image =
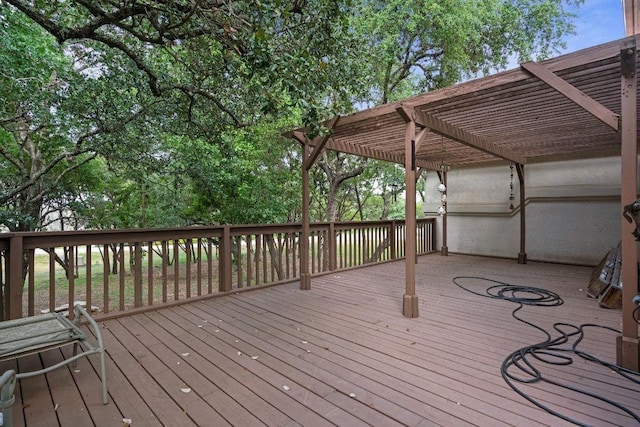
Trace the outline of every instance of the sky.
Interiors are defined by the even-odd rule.
[[[577,17],[574,21],[576,29],[576,35],[566,38],[567,48],[561,53],[568,53],[625,37],[621,0],[585,0],[581,6],[577,9]]]

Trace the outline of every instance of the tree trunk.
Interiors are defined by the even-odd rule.
[[[275,241],[274,236],[270,234],[266,234],[264,237],[265,240],[269,249],[270,259],[272,267],[276,272],[279,281],[285,279],[284,271],[282,263],[282,244],[278,245]]]
[[[327,222],[334,222],[339,220],[337,212],[337,202],[340,192],[343,187],[345,182],[360,175],[364,172],[367,161],[367,159],[360,159],[358,166],[345,170],[346,164],[346,157],[339,153],[335,153],[335,158],[330,160],[326,152],[324,152],[319,163],[327,178],[329,185],[327,197]]]

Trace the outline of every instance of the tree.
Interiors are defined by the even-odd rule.
[[[170,154],[170,168],[175,171],[173,175],[183,177],[187,196],[184,214],[189,223],[217,223],[221,224],[276,223],[295,221],[299,204],[300,192],[298,180],[293,179],[299,172],[300,158],[279,138],[273,136],[284,126],[294,127],[293,122],[288,120],[286,125],[279,123],[265,123],[225,133],[220,141],[214,144],[202,139],[172,138],[167,149]]]
[[[58,183],[67,172],[104,154],[109,162],[153,163],[154,143],[173,133],[179,141],[196,140],[219,146],[211,155],[237,150],[229,140],[239,130],[262,125],[295,110],[301,122],[314,128],[325,116],[353,111],[354,105],[373,105],[450,84],[464,76],[503,67],[511,57],[525,58],[550,54],[570,30],[571,9],[582,0],[489,0],[477,3],[458,0],[435,1],[325,0],[290,1],[278,0],[186,1],[146,0],[64,0],[53,2],[42,0],[0,0],[6,51],[2,53],[12,71],[4,97],[15,101],[2,114],[3,139],[26,147],[43,148],[32,141],[58,141],[57,155],[48,157],[33,148],[27,162],[15,157],[17,153],[4,149],[5,165],[17,178],[3,190],[4,202],[14,197],[11,213],[5,223],[12,229],[39,228],[38,214],[40,194],[54,194],[54,186],[38,187],[42,182]],[[335,219],[342,187],[364,170],[359,161],[349,161],[355,169],[348,169],[342,156],[321,159],[328,181],[328,218]],[[36,61],[25,69],[38,77],[22,88],[23,80],[32,78],[18,62],[18,51],[32,53]],[[223,185],[232,197],[244,185]],[[33,193],[16,209],[15,197]],[[219,211],[222,200],[207,199]],[[26,174],[27,164],[36,166],[35,174]],[[42,133],[55,127],[55,133]],[[247,170],[235,164],[234,170]]]
[[[0,2],[4,14],[29,19],[51,35],[47,43],[57,42],[67,58],[75,58],[92,78],[102,84],[104,94],[122,91],[132,96],[117,110],[132,112],[143,106],[145,119],[119,117],[118,123],[130,123],[129,129],[99,127],[101,135],[90,135],[96,139],[116,130],[123,131],[119,140],[128,144],[146,134],[164,138],[163,129],[190,144],[213,144],[211,155],[234,152],[235,148],[225,135],[232,136],[235,131],[256,125],[263,126],[279,114],[294,114],[307,124],[316,126],[326,109],[340,108],[346,112],[356,90],[343,81],[357,82],[358,70],[342,58],[353,55],[358,47],[346,37],[346,15],[351,1],[314,0],[290,2],[281,0],[249,1],[114,1],[63,0],[58,2],[6,0]],[[225,198],[236,201],[233,188],[248,193],[246,184],[228,182],[221,187],[229,191]],[[122,153],[130,159],[129,150],[118,149],[115,142],[104,151],[116,157]],[[131,127],[142,127],[144,123],[154,123],[156,127],[147,126],[149,131],[136,133]],[[219,211],[222,200],[206,199],[216,205],[208,208]],[[83,145],[91,159],[100,154]],[[95,113],[93,126],[106,119]],[[82,95],[77,91],[76,106],[81,105]],[[140,146],[139,156],[145,156],[145,147]],[[123,81],[113,84],[114,77]],[[34,31],[38,38],[43,32]],[[31,228],[38,227],[36,219]],[[332,103],[325,102],[330,95]]]
[[[100,155],[111,158],[136,156],[143,151],[147,141],[143,138],[130,138],[131,125],[145,126],[149,121],[141,121],[154,106],[155,101],[138,96],[139,92],[129,74],[112,72],[119,67],[116,58],[110,58],[110,69],[103,70],[98,77],[91,77],[86,71],[102,63],[73,53],[77,46],[69,46],[65,52],[52,38],[15,10],[4,6],[0,11],[3,24],[0,28],[0,61],[3,65],[0,80],[0,160],[3,177],[0,187],[0,224],[12,231],[39,230],[46,222],[47,205],[61,211],[66,200],[71,201],[69,190],[75,186],[80,189],[78,182],[92,182],[78,178],[80,171],[90,172],[85,166]],[[122,140],[127,142],[127,150],[113,150],[114,146],[122,145]]]
[[[366,45],[366,63],[372,91],[370,101],[375,104],[383,103],[456,83],[462,78],[506,68],[511,58],[521,62],[532,58],[543,59],[556,52],[559,47],[564,47],[562,39],[575,31],[571,21],[575,16],[574,11],[583,0],[489,0],[478,2],[471,2],[463,0],[426,1],[418,0],[363,0],[358,12],[353,18],[352,24]]]
[[[53,36],[60,44],[79,43],[98,53],[119,51],[146,79],[150,92],[159,98],[178,93],[186,105],[203,99],[222,113],[229,124],[239,128],[251,122],[244,114],[247,106],[235,93],[256,95],[256,104],[268,112],[282,107],[290,101],[303,106],[308,120],[313,121],[317,114],[319,88],[332,87],[337,90],[345,88],[334,83],[350,74],[355,76],[356,70],[342,67],[341,57],[351,49],[336,42],[342,40],[339,35],[347,32],[345,14],[352,2],[327,0],[287,1],[279,0],[183,1],[149,0],[145,1],[67,0],[52,2],[45,0],[5,0]],[[239,76],[243,78],[243,85],[226,86],[227,91],[220,90],[227,79],[235,80]],[[348,92],[342,91],[335,99],[347,100]]]

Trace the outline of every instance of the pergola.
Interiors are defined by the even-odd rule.
[[[416,180],[423,169],[438,170],[446,181],[446,172],[450,166],[478,164],[502,159],[515,164],[520,184],[520,250],[517,262],[526,263],[525,226],[525,165],[533,159],[552,160],[568,154],[621,154],[621,207],[634,202],[637,196],[638,89],[636,80],[638,35],[537,63],[525,62],[519,68],[341,117],[323,123],[330,130],[329,135],[311,138],[301,129],[286,133],[303,145],[303,233],[301,255],[301,289],[310,289],[309,263],[304,257],[308,256],[309,216],[309,171],[323,150],[332,150],[402,164],[405,168],[406,203],[405,270],[406,289],[403,299],[403,315],[409,317],[418,317],[418,299],[415,286],[416,220]],[[633,298],[638,292],[637,286],[623,286],[623,331],[617,342],[618,364],[638,371],[638,325],[633,318]],[[638,283],[636,242],[632,234],[634,227],[621,217],[622,265],[622,280],[624,284]],[[625,2],[627,34],[637,34],[636,2]],[[446,251],[446,215],[443,219],[443,255]]]

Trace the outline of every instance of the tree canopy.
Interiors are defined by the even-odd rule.
[[[10,230],[37,230],[62,216],[75,225],[94,228],[172,226],[189,224],[283,222],[299,219],[299,149],[281,139],[280,132],[305,124],[315,127],[325,118],[452,84],[463,78],[503,68],[509,61],[549,56],[562,46],[562,37],[572,32],[572,12],[582,1],[542,0],[431,1],[403,0],[116,0],[0,0],[0,157],[0,202],[0,226]],[[316,220],[376,219],[393,214],[392,201],[402,190],[396,181],[397,167],[327,154],[315,173]]]

